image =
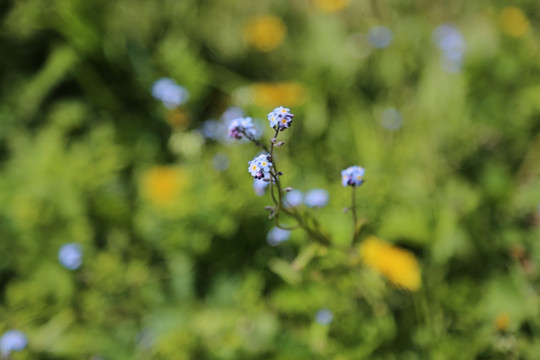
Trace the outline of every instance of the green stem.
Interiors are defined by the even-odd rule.
[[[352,186],[352,194],[351,209],[353,220],[353,233],[351,245],[352,244],[353,246],[356,239],[358,230],[358,221],[356,209],[356,186]]]

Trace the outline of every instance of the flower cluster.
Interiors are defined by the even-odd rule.
[[[362,185],[365,171],[365,169],[361,167],[357,166],[351,166],[341,172],[342,178],[342,185],[345,186],[358,186]]]
[[[290,113],[290,109],[281,106],[276,108],[268,114],[268,119],[272,128],[277,128],[281,131],[291,126],[294,115]]]
[[[269,179],[270,173],[270,169],[273,165],[270,161],[268,154],[262,154],[257,156],[251,161],[249,161],[249,165],[248,170],[252,176],[256,179]]]
[[[232,138],[241,139],[245,136],[248,138],[255,138],[257,134],[256,130],[254,126],[250,117],[240,118],[233,120],[230,124],[228,128],[228,136]]]

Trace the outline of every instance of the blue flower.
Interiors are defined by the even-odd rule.
[[[249,165],[248,170],[252,176],[256,179],[270,179],[270,169],[273,164],[269,160],[269,156],[266,154],[262,154],[257,156],[251,161],[249,161]]]
[[[369,30],[368,35],[368,39],[371,44],[377,48],[386,48],[391,42],[393,35],[392,31],[388,28],[384,26],[374,26]]]
[[[433,39],[439,48],[442,56],[441,63],[444,69],[450,72],[456,72],[460,70],[462,66],[464,54],[466,49],[465,39],[459,30],[453,24],[443,24],[436,28],[433,33]]]
[[[381,124],[385,129],[390,130],[396,130],[400,128],[402,124],[403,120],[402,116],[398,110],[394,108],[388,108],[383,111],[381,118]]]
[[[8,357],[11,351],[20,351],[24,349],[27,345],[27,339],[26,335],[22,332],[17,330],[9,330],[4,333],[0,339],[0,351],[3,357]]]
[[[296,207],[301,205],[303,201],[303,197],[304,197],[302,192],[298,190],[292,190],[285,195],[284,201],[284,205],[289,208]]]
[[[225,129],[223,124],[220,122],[216,120],[207,120],[205,121],[204,121],[201,127],[201,132],[204,137],[208,139],[216,140],[216,141],[220,140],[224,137],[225,133]]]
[[[294,115],[290,113],[290,109],[281,106],[276,108],[268,114],[268,119],[272,128],[277,128],[281,131],[288,128],[292,125],[292,120],[294,117]]]
[[[290,235],[290,231],[275,227],[273,227],[269,232],[267,236],[267,240],[268,244],[272,246],[276,246],[285,241],[289,239]]]
[[[250,117],[244,118],[239,118],[232,121],[231,122],[228,128],[228,136],[232,138],[241,139],[245,136],[249,138],[256,138],[257,132],[254,126]]]
[[[189,94],[187,90],[183,87],[177,84],[173,79],[169,78],[161,78],[153,83],[152,88],[152,96],[157,99],[161,101],[165,107],[169,109],[173,109],[186,102],[189,98]]]
[[[365,171],[365,169],[361,167],[357,166],[351,166],[341,172],[342,178],[342,185],[345,186],[359,186],[363,183],[363,179]]]
[[[329,195],[327,191],[323,189],[314,189],[307,192],[305,197],[304,202],[307,206],[312,208],[315,207],[322,207],[326,205],[327,204],[329,199]]]
[[[262,180],[258,179],[254,179],[253,186],[254,192],[259,196],[263,196],[267,187],[268,187],[269,183],[269,182]]]
[[[228,157],[224,154],[219,153],[214,156],[213,161],[213,165],[215,170],[219,172],[225,171],[228,167],[230,162]]]
[[[329,325],[333,320],[333,313],[328,309],[321,309],[316,313],[315,317],[315,321],[319,324],[325,326]]]
[[[75,243],[64,244],[59,250],[58,255],[59,263],[60,261],[61,265],[70,270],[74,270],[79,268],[82,263],[82,249],[80,245]]]

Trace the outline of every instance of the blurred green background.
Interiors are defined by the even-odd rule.
[[[540,10],[536,1],[480,1],[296,0],[290,1],[198,0],[3,0],[0,7],[0,331],[21,330],[29,343],[20,352],[3,337],[2,354],[11,359],[389,359],[539,359],[540,350],[539,286],[540,234],[540,41],[537,35]],[[292,128],[282,133],[287,145],[277,150],[284,185],[304,191],[325,188],[331,196],[327,206],[310,211],[332,235],[333,246],[317,247],[300,229],[292,232],[289,240],[272,247],[266,239],[273,225],[263,207],[271,202],[268,194],[257,197],[246,165],[258,152],[251,144],[234,143],[222,137],[227,121],[242,114],[253,117],[268,138],[272,135],[265,115],[278,105],[288,106],[296,116]],[[350,204],[350,189],[341,187],[340,170],[355,164],[366,168],[366,182],[358,191],[358,211],[365,220],[361,237],[376,236],[392,246],[369,242],[371,251],[343,251],[351,239],[351,218],[341,210]],[[421,277],[418,285],[406,286],[409,277]]]

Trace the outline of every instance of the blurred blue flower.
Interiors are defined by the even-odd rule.
[[[0,351],[3,357],[8,357],[11,351],[20,351],[24,349],[27,345],[27,339],[26,335],[22,332],[17,330],[9,330],[4,333],[0,339]]]
[[[228,127],[228,136],[237,139],[242,139],[245,135],[249,138],[257,138],[257,132],[254,126],[250,117],[240,118],[231,121]]]
[[[319,324],[325,326],[329,325],[333,320],[333,313],[328,309],[321,309],[316,313],[315,317],[315,321]]]
[[[286,194],[284,200],[284,204],[285,206],[290,208],[300,206],[303,202],[303,194],[301,191],[297,190],[292,190]]]
[[[73,243],[69,243],[64,245],[59,249],[58,256],[59,261],[61,265],[70,270],[74,270],[80,267],[82,263],[82,248],[79,244]]]
[[[383,111],[381,118],[381,124],[385,129],[390,130],[396,130],[400,128],[402,124],[403,120],[401,113],[396,109],[394,108],[388,108]]]
[[[213,165],[215,170],[219,172],[225,171],[228,167],[230,162],[228,157],[226,155],[219,153],[214,156],[213,161]]]
[[[240,118],[244,116],[244,112],[241,108],[237,107],[228,107],[230,108],[226,109],[222,116],[222,118],[223,122],[227,124],[231,121],[235,119]]]
[[[357,166],[351,166],[341,172],[342,178],[342,185],[345,186],[360,186],[363,182],[363,178],[365,171],[365,169],[361,167]]]
[[[393,33],[388,27],[382,26],[373,26],[368,32],[368,40],[374,47],[379,48],[386,48],[391,42],[393,37]]]
[[[285,241],[289,239],[290,235],[290,231],[275,227],[273,227],[269,232],[267,236],[267,240],[268,244],[272,246],[276,246]]]
[[[183,87],[177,84],[173,79],[169,78],[161,78],[153,83],[152,88],[152,96],[157,99],[161,101],[165,107],[169,109],[173,109],[186,102],[189,98],[189,94],[187,90]]]
[[[329,198],[329,195],[327,191],[323,189],[313,189],[306,193],[306,195],[304,199],[304,203],[309,207],[313,208],[314,207],[321,207],[325,206],[328,202]]]
[[[465,40],[461,32],[452,24],[443,24],[436,28],[433,33],[433,40],[439,48],[441,52],[441,64],[446,71],[453,72],[457,72],[461,69],[466,48]]]
[[[216,120],[207,120],[203,122],[201,128],[201,132],[204,137],[208,139],[216,140],[217,141],[222,140],[226,133],[225,128],[222,123]]]
[[[255,179],[254,178],[253,186],[254,192],[259,196],[263,196],[267,187],[268,187],[269,183],[269,182],[263,180]]]

